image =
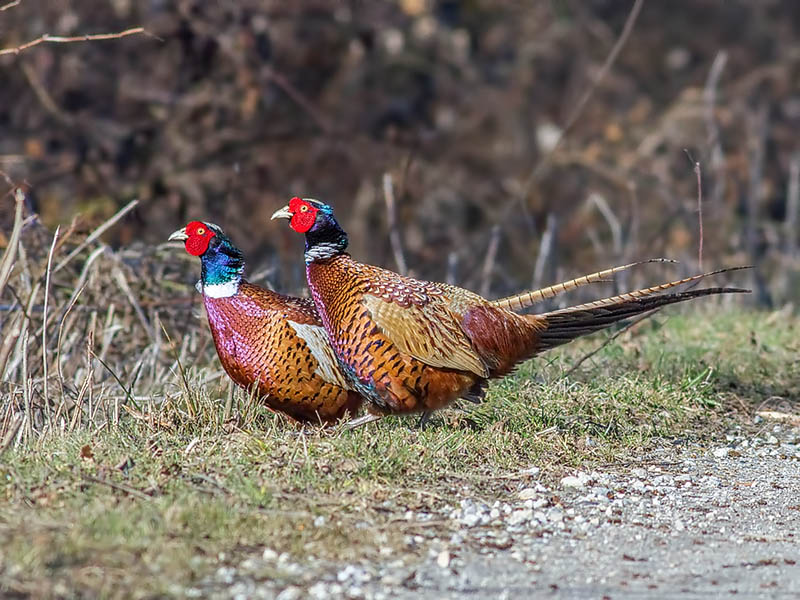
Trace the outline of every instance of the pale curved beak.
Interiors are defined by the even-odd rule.
[[[279,218],[290,219],[293,217],[293,213],[289,209],[288,205],[274,212],[269,220],[274,220]]]
[[[187,240],[189,236],[188,236],[186,232],[186,228],[184,227],[174,232],[169,236],[168,241],[183,241]]]

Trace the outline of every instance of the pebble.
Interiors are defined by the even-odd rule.
[[[560,483],[562,487],[579,489],[584,487],[589,480],[588,476],[584,473],[579,473],[574,476],[569,476],[562,478]]]
[[[299,587],[293,586],[289,586],[282,591],[277,595],[276,600],[299,600],[302,596],[303,592]]]
[[[516,568],[545,586],[559,563],[565,591],[577,575],[563,559],[627,539],[628,546],[612,546],[617,558],[582,575],[597,585],[618,586],[623,572],[648,572],[648,581],[663,587],[667,573],[682,569],[704,579],[704,556],[718,548],[728,552],[721,564],[746,564],[752,558],[730,558],[729,553],[750,552],[760,537],[778,539],[796,524],[795,513],[784,509],[796,504],[790,473],[797,472],[800,449],[800,432],[778,431],[747,439],[741,431],[732,430],[721,445],[702,448],[691,446],[656,448],[646,461],[654,464],[628,469],[572,473],[551,491],[544,484],[524,478],[539,473],[531,468],[520,472],[517,489],[498,501],[483,502],[478,498],[462,498],[448,508],[416,507],[397,512],[409,525],[432,522],[435,526],[409,529],[406,552],[382,540],[369,563],[353,564],[320,561],[306,556],[298,564],[289,556],[264,547],[260,555],[244,558],[237,568],[221,564],[213,575],[183,592],[186,597],[263,598],[282,600],[350,598],[380,600],[417,594],[429,599],[433,590],[447,590],[452,598],[467,590],[500,589],[503,573],[482,572],[475,565],[513,559]],[[748,571],[778,580],[784,564],[779,562],[773,567]],[[290,587],[274,587],[281,583],[259,574],[273,571],[275,564]],[[759,559],[772,560],[769,544],[764,544]],[[640,592],[635,580],[629,580],[631,594]],[[233,559],[222,554],[219,562],[228,563]],[[309,564],[318,564],[317,571],[309,571]],[[438,524],[444,516],[447,520],[443,529]]]

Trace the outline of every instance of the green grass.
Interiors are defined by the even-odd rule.
[[[388,418],[354,431],[308,429],[302,432],[237,394],[230,420],[223,419],[225,392],[214,385],[195,393],[190,403],[179,392],[157,415],[122,418],[119,425],[42,438],[30,449],[7,450],[0,461],[0,593],[142,597],[174,594],[220,567],[268,547],[302,562],[307,555],[345,562],[377,558],[379,546],[404,549],[405,524],[397,520],[407,509],[422,510],[455,503],[467,494],[488,500],[510,498],[524,479],[519,470],[536,465],[549,480],[575,468],[593,468],[640,456],[664,440],[715,438],[734,422],[748,423],[755,408],[765,403],[796,411],[800,393],[800,320],[783,313],[708,312],[654,317],[601,350],[566,379],[563,375],[579,357],[602,343],[599,335],[527,363],[513,376],[492,384],[485,404],[441,412],[425,430],[416,429],[416,418]],[[276,567],[259,574],[261,578],[296,583],[297,577]],[[204,369],[191,367],[186,376],[197,382]],[[368,522],[369,536],[359,528]]]

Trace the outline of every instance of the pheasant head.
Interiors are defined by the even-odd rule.
[[[289,219],[289,225],[296,232],[305,234],[306,239],[305,262],[309,263],[326,259],[344,252],[348,245],[348,237],[335,218],[332,207],[317,200],[306,198],[294,197],[288,205],[273,213],[271,219],[282,218]]]
[[[236,295],[241,281],[244,268],[244,260],[242,252],[237,248],[218,226],[207,222],[193,221],[181,229],[172,233],[168,239],[172,241],[179,240],[184,241],[185,247],[188,253],[199,257],[201,261],[201,276],[202,294],[213,297],[226,297]]]

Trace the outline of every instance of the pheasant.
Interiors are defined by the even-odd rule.
[[[558,285],[543,291],[522,294],[492,302],[468,290],[451,285],[417,280],[374,266],[355,261],[346,251],[349,239],[337,221],[330,206],[313,199],[293,198],[288,205],[272,214],[272,219],[286,218],[294,231],[305,234],[305,257],[307,280],[313,299],[346,378],[369,403],[369,411],[376,415],[427,412],[442,408],[458,398],[481,399],[489,379],[503,377],[528,358],[582,336],[608,327],[617,321],[667,305],[713,294],[748,292],[737,288],[712,288],[654,295],[669,288],[710,275],[701,275],[565,309],[534,315],[524,315],[513,312],[560,290]],[[597,280],[610,273],[604,272],[566,283],[568,288]]]
[[[202,295],[217,353],[224,369],[233,381],[245,389],[255,389],[272,411],[284,413],[296,421],[329,424],[357,411],[363,399],[347,382],[340,369],[312,300],[285,296],[249,283],[243,278],[244,260],[242,253],[217,225],[210,223],[194,221],[169,236],[169,240],[183,240],[187,253],[200,257],[202,277],[197,286]]]

